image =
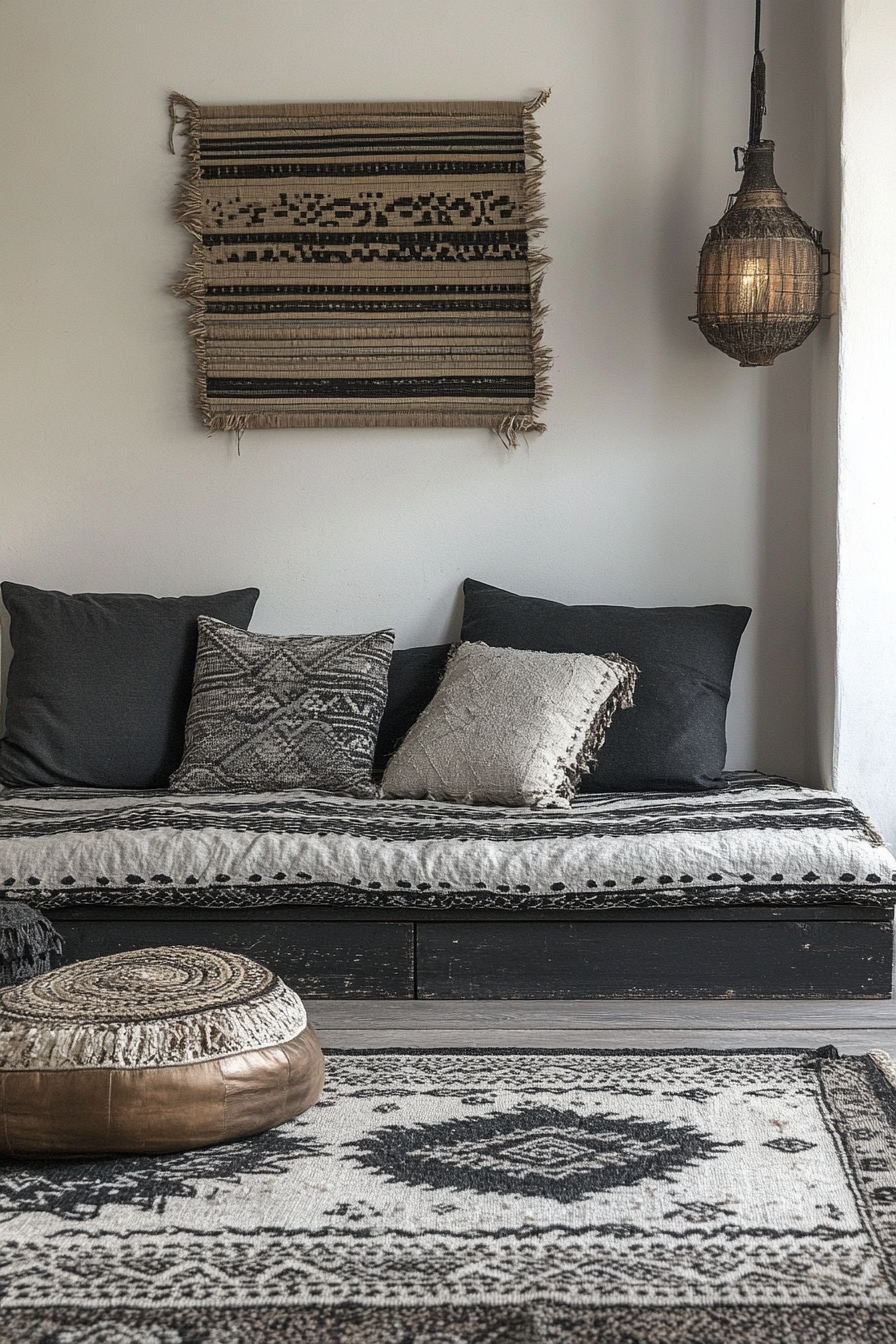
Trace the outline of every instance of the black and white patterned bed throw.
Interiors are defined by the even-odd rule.
[[[846,903],[892,907],[896,896],[896,861],[849,799],[766,776],[730,775],[730,788],[719,792],[579,795],[568,810],[538,810],[407,800],[358,799],[304,789],[277,793],[116,795],[102,792],[27,790],[0,794],[0,889],[46,909],[75,903],[223,907],[292,904],[439,909],[587,910],[744,904],[811,905]]]

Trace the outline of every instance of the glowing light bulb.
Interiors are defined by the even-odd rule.
[[[767,259],[760,257],[744,257],[741,264],[740,272],[737,278],[739,293],[734,306],[741,312],[749,313],[767,310],[769,295],[769,275]]]

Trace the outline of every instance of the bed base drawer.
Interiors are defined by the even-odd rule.
[[[64,961],[74,961],[131,949],[177,944],[207,946],[245,954],[274,970],[285,982],[310,998],[414,998],[414,928],[412,923],[379,921],[374,924],[320,921],[229,920],[218,911],[201,912],[207,917],[171,918],[181,912],[164,911],[165,918],[102,919],[57,915],[50,911],[52,921],[65,941]]]
[[[887,922],[677,920],[673,922],[625,923],[448,923],[417,925],[417,993],[419,998],[588,999],[668,998],[673,999],[888,998],[891,992],[892,926]]]
[[[267,964],[302,993],[315,998],[484,999],[885,999],[890,997],[894,926],[883,910],[859,907],[736,907],[638,911],[582,912],[559,921],[555,915],[472,913],[378,910],[272,907],[232,910],[81,906],[47,911],[65,940],[64,960],[72,961],[133,948],[190,943],[240,951]]]

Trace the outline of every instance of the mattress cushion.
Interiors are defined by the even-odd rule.
[[[815,905],[849,903],[890,907],[896,897],[896,863],[870,823],[846,797],[768,776],[743,773],[728,775],[728,788],[720,792],[579,794],[568,809],[528,809],[415,800],[358,799],[303,789],[277,793],[182,795],[161,791],[133,794],[64,790],[18,790],[0,794],[0,892],[26,897],[30,905],[50,909],[77,904],[230,908],[289,904],[366,908],[585,910],[764,904]]]

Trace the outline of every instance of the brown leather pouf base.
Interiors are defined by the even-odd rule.
[[[262,1132],[305,1111],[317,1101],[323,1087],[325,1064],[315,1031],[310,1024],[294,1039],[282,1044],[209,1061],[158,1068],[0,1071],[0,1153],[17,1157],[68,1157],[118,1153],[143,1154],[174,1152],[216,1144]]]
[[[239,954],[216,949],[176,946],[125,952],[63,966],[19,985],[0,990],[0,1155],[26,1158],[174,1152],[222,1143],[265,1131],[303,1112],[319,1098],[324,1078],[324,1058],[299,996],[267,968]]]

